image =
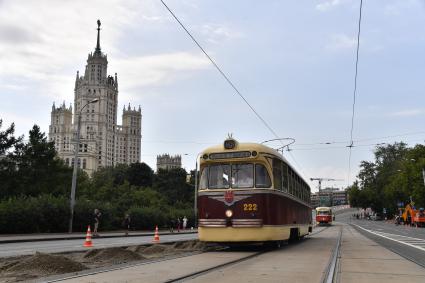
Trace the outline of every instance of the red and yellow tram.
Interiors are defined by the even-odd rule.
[[[200,241],[228,243],[280,241],[302,237],[312,231],[312,219],[310,201],[310,188],[300,176],[276,150],[261,144],[251,143],[239,143],[230,137],[221,145],[209,148],[201,153],[200,167],[201,173],[198,195],[198,229]]]
[[[332,209],[329,207],[317,207],[316,210],[316,222],[320,224],[331,224],[333,219]]]

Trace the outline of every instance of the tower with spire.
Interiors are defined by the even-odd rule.
[[[49,130],[50,140],[54,141],[59,155],[68,165],[73,166],[73,155],[77,126],[78,116],[81,115],[80,141],[78,148],[80,152],[78,162],[81,168],[91,174],[100,167],[113,166],[119,163],[129,163],[140,162],[141,132],[141,121],[142,117],[140,105],[138,110],[124,109],[123,114],[123,125],[117,125],[118,97],[118,77],[116,72],[114,76],[108,75],[107,70],[108,64],[107,55],[102,52],[100,44],[100,31],[101,21],[97,20],[97,40],[94,52],[88,53],[84,74],[81,76],[77,70],[74,89],[74,114],[71,107],[67,109],[64,105],[57,108],[53,104],[51,115],[51,124]],[[86,104],[96,98],[100,100],[96,103]],[[72,123],[72,113],[74,118]]]

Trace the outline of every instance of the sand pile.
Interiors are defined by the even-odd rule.
[[[168,251],[169,250],[169,246],[159,244],[155,244],[148,247],[143,250],[143,254],[147,255],[151,255],[155,254],[164,253]]]
[[[127,250],[137,253],[143,253],[143,251],[148,247],[144,245],[139,245],[137,246],[131,246],[127,248]]]
[[[35,272],[39,274],[57,274],[73,272],[81,271],[87,268],[82,264],[67,258],[67,257],[59,255],[54,255],[36,252],[36,254],[27,258],[20,262],[12,265],[3,271],[10,272],[27,272],[31,271]]]
[[[115,248],[97,249],[91,250],[87,252],[84,256],[84,258],[93,261],[108,261],[116,263],[120,263],[139,260],[144,259],[144,257],[133,251],[123,248],[117,247],[113,247]]]
[[[191,241],[187,241],[177,242],[173,245],[173,248],[180,250],[187,250],[185,251],[194,250],[200,250],[204,248],[205,246],[205,244],[195,240]]]

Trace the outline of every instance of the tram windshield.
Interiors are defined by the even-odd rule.
[[[271,180],[266,168],[260,164],[255,164],[255,175],[254,172],[254,164],[250,163],[236,163],[234,164],[215,164],[204,167],[201,174],[200,183],[200,189],[226,189],[231,187],[234,188],[254,188],[254,175],[255,177],[255,186],[261,188],[271,187]]]
[[[317,211],[317,215],[331,215],[331,211],[330,210],[327,210],[323,211]]]

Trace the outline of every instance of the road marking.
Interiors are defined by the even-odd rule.
[[[394,234],[387,233],[383,232],[378,232],[371,230],[366,229],[356,224],[352,224],[361,229],[372,234],[391,240],[400,243],[420,250],[425,251],[425,248],[421,246],[425,245],[425,240],[423,239],[416,238],[405,236]],[[420,243],[420,245],[416,244],[413,244],[409,241],[414,241]]]

